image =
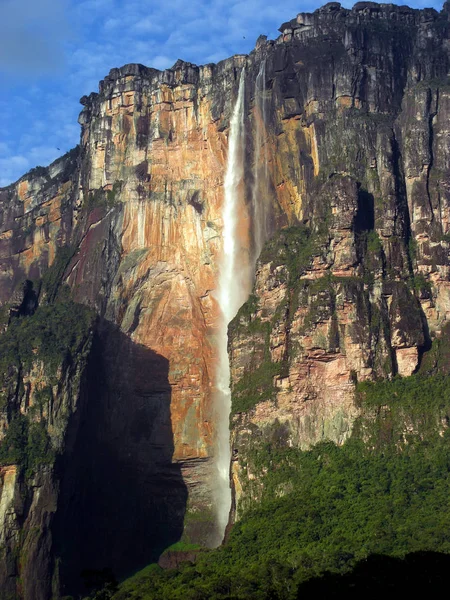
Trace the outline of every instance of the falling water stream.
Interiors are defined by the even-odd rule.
[[[240,76],[238,96],[231,119],[228,143],[228,158],[224,184],[223,225],[222,235],[223,251],[220,267],[217,298],[222,314],[217,340],[218,346],[218,365],[216,374],[217,406],[217,455],[218,483],[216,493],[218,528],[222,537],[228,521],[231,504],[231,493],[229,477],[230,461],[229,426],[229,417],[231,409],[230,368],[227,347],[227,327],[249,294],[249,283],[243,280],[243,276],[248,279],[247,273],[242,273],[239,257],[241,250],[238,234],[239,197],[244,173],[244,100],[245,70],[243,69]]]
[[[222,235],[223,251],[220,266],[217,298],[221,311],[221,320],[217,339],[218,349],[218,365],[216,375],[217,446],[218,483],[216,493],[217,513],[220,542],[227,525],[231,506],[229,417],[231,409],[230,374],[229,358],[227,349],[228,341],[227,329],[229,324],[248,297],[252,286],[256,260],[267,237],[267,195],[262,188],[267,185],[267,157],[263,145],[265,118],[265,61],[263,61],[258,72],[255,89],[255,134],[252,195],[251,199],[252,209],[253,248],[251,252],[249,245],[249,232],[243,233],[242,226],[248,216],[244,198],[244,169],[245,147],[244,108],[245,68],[241,71],[238,94],[230,124],[227,165],[224,183],[223,226]],[[251,226],[247,219],[247,228]]]

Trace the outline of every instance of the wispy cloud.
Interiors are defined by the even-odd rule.
[[[17,178],[17,173],[23,173],[27,171],[30,167],[30,163],[27,157],[16,155],[10,155],[5,158],[0,158],[0,187],[6,186],[13,180]]]

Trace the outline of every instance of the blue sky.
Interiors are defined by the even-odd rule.
[[[36,165],[45,166],[78,143],[80,130],[77,120],[80,110],[79,97],[98,90],[98,82],[114,67],[135,62],[162,69],[172,66],[178,58],[198,64],[217,61],[237,53],[249,53],[259,35],[264,34],[273,39],[278,35],[277,29],[281,23],[294,17],[300,12],[312,11],[326,2],[288,0],[0,0],[0,159],[0,186],[7,185]],[[412,7],[433,6],[439,10],[443,4],[415,0],[407,3]],[[354,2],[341,2],[349,8]]]

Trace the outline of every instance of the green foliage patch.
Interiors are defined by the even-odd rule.
[[[300,225],[280,230],[273,238],[266,243],[261,253],[259,260],[262,263],[271,263],[273,268],[281,266],[286,266],[289,274],[289,282],[292,286],[304,272],[309,265],[315,253],[318,249],[318,242],[317,238],[306,225]]]
[[[431,349],[422,356],[419,373],[423,375],[431,375],[435,374],[448,375],[450,371],[450,323],[447,323],[442,329],[440,337],[437,338],[433,341]]]
[[[0,443],[0,464],[18,464],[29,476],[39,464],[49,464],[55,459],[43,416],[44,407],[52,401],[52,388],[48,385],[34,391],[33,402],[26,416],[17,411],[18,399],[24,396],[23,372],[30,370],[35,361],[43,361],[46,380],[53,385],[58,385],[58,369],[64,369],[74,362],[86,341],[94,321],[94,313],[88,308],[70,301],[39,307],[33,315],[13,318],[8,328],[0,337],[0,408],[4,410],[9,409],[12,414],[4,439]]]
[[[53,265],[45,274],[38,287],[43,292],[44,302],[30,315],[8,315],[6,309],[3,321],[6,329],[0,336],[0,409],[8,413],[8,427],[0,444],[0,464],[16,464],[30,477],[38,465],[53,463],[55,457],[44,416],[53,399],[53,388],[59,384],[60,375],[75,363],[87,342],[94,323],[95,313],[89,308],[72,301],[61,285],[65,270],[74,253],[72,248],[65,247],[58,250]],[[32,390],[32,398],[27,398],[31,389],[25,389],[24,377],[38,363],[43,363],[44,384]],[[29,404],[26,415],[20,413],[20,408]]]
[[[245,373],[238,383],[233,387],[232,394],[232,414],[243,412],[253,407],[261,401],[272,399],[276,393],[276,389],[273,383],[274,377],[280,374],[281,367],[281,363],[273,363],[270,359],[266,359],[259,367],[252,371]]]
[[[46,427],[45,420],[41,420],[37,422],[30,422],[28,417],[19,413],[10,421],[5,437],[0,445],[0,464],[15,464],[25,469],[26,475],[30,477],[38,465],[51,464],[54,460],[55,456]]]
[[[85,340],[86,335],[93,323],[94,313],[89,308],[71,301],[66,301],[49,305],[40,306],[33,315],[13,319],[5,333],[0,336],[0,370],[3,375],[7,374],[14,366],[17,370],[30,368],[34,360],[39,359],[43,361],[50,376],[55,376],[57,368],[67,361],[73,360],[78,350]]]
[[[281,230],[270,240],[265,245],[258,260],[262,263],[270,263],[272,270],[283,266],[283,272],[279,274],[280,281],[286,280],[289,290],[289,297],[278,308],[271,321],[263,321],[256,316],[258,305],[258,298],[253,293],[241,308],[229,327],[230,336],[234,337],[241,334],[258,336],[264,339],[264,358],[258,366],[247,371],[239,381],[233,386],[232,395],[232,414],[249,410],[261,401],[273,399],[276,392],[274,377],[281,375],[286,371],[287,363],[283,361],[275,363],[271,361],[269,344],[270,340],[270,332],[279,320],[289,319],[289,315],[294,314],[297,306],[299,293],[307,284],[299,278],[306,270],[319,246],[318,236],[312,233],[310,229],[302,225]]]
[[[319,444],[309,451],[300,451],[273,440],[262,444],[256,439],[248,453],[246,465],[262,486],[261,499],[245,512],[233,529],[227,544],[215,551],[199,553],[195,564],[186,564],[178,570],[164,571],[153,565],[122,584],[114,599],[119,600],[169,600],[268,599],[291,600],[297,598],[302,582],[326,572],[347,573],[359,561],[374,553],[400,557],[415,551],[450,552],[450,430],[436,427],[442,415],[450,411],[450,398],[448,385],[440,374],[428,377],[418,375],[402,380],[359,385],[358,392],[364,411],[351,438],[340,448],[329,441]],[[409,436],[383,436],[387,422],[390,428],[394,420],[396,431],[407,430]],[[416,430],[409,427],[416,417],[425,413],[429,415]],[[368,443],[375,438],[383,442],[378,444]]]
[[[117,181],[113,184],[112,189],[105,189],[101,188],[95,189],[89,192],[86,205],[89,212],[95,208],[102,208],[111,209],[119,203],[119,196],[122,186],[123,181]]]
[[[42,277],[42,287],[48,304],[54,302],[61,288],[64,274],[69,264],[76,252],[76,248],[72,246],[63,246],[61,247],[57,247],[55,258],[52,264],[44,273]]]
[[[375,230],[371,230],[367,232],[367,252],[378,255],[382,252],[382,244],[378,234]]]
[[[164,551],[167,552],[188,552],[198,550],[202,549],[200,545],[195,543],[190,543],[182,541],[180,541],[173,544]]]

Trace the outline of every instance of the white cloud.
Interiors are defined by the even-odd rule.
[[[177,59],[170,58],[166,56],[159,55],[152,57],[151,63],[152,67],[158,69],[163,70],[171,67],[175,63]]]
[[[121,26],[122,22],[120,19],[116,18],[108,18],[104,24],[104,27],[105,31],[111,31],[115,30]]]
[[[153,18],[147,17],[136,21],[132,27],[136,33],[140,34],[144,33],[145,34],[153,34],[157,33],[159,34],[164,33],[164,29],[161,23],[156,22]]]
[[[3,187],[16,180],[30,168],[30,164],[27,158],[23,156],[13,155],[6,158],[0,158],[0,186]]]
[[[55,146],[47,146],[43,145],[41,146],[37,146],[30,148],[27,158],[28,162],[38,165],[42,166],[46,166],[55,160],[61,154]]]
[[[178,58],[198,64],[216,62],[234,54],[251,52],[258,35],[264,34],[271,38],[278,36],[277,29],[281,23],[295,17],[298,12],[308,12],[326,2],[307,0],[299,4],[297,0],[174,0],[162,2],[153,0],[0,0],[0,85],[6,85],[1,72],[18,75],[9,91],[0,95],[0,181],[3,185],[17,179],[28,169],[39,164],[45,165],[78,143],[80,129],[76,121],[81,108],[78,101],[81,96],[97,90],[99,80],[105,77],[111,68],[134,62],[160,69],[171,67]],[[429,4],[428,0],[414,0],[408,4],[418,7]],[[345,7],[354,3],[345,1]],[[30,83],[30,74],[36,77]],[[442,3],[434,4],[439,10]]]

